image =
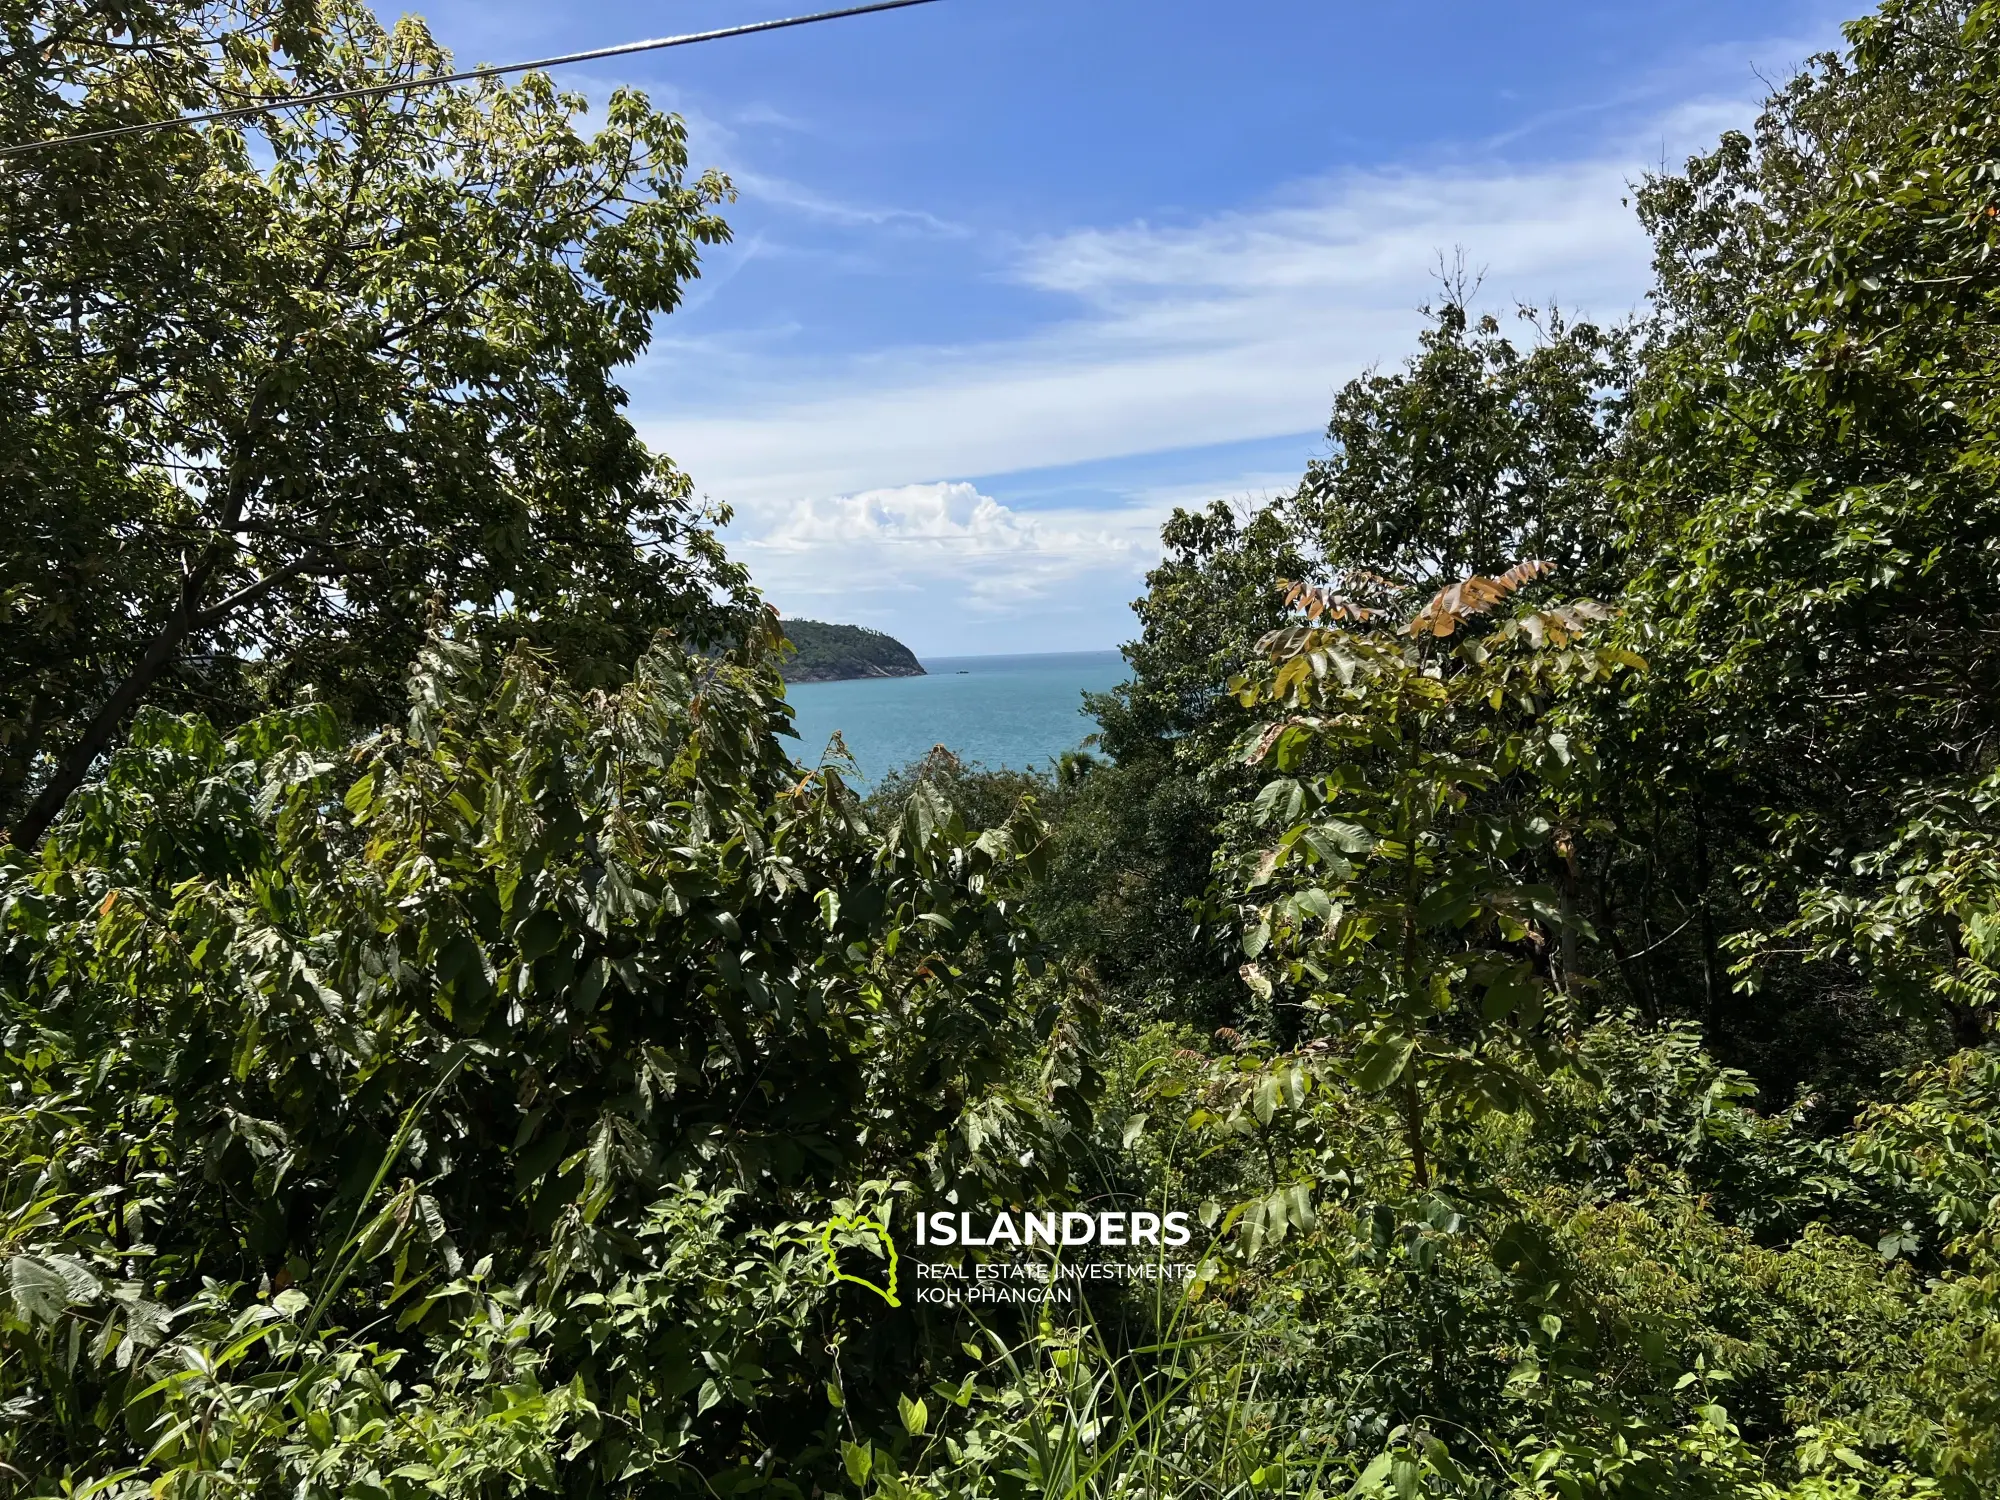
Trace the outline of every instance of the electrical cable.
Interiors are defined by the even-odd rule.
[[[872,3],[841,9],[613,46],[520,63],[482,67],[449,74],[271,100],[202,113],[111,127],[62,137],[0,145],[0,158],[57,147],[135,135],[176,126],[234,119],[284,109],[407,92],[449,84],[796,27],[932,3],[936,0],[876,0]]]

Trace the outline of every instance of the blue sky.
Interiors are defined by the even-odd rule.
[[[627,382],[640,430],[736,514],[729,540],[783,613],[883,627],[926,654],[1105,648],[1126,639],[1161,520],[1175,504],[1280,493],[1318,450],[1332,392],[1358,372],[1406,355],[1441,257],[1462,252],[1496,311],[1525,299],[1612,319],[1640,305],[1647,247],[1622,199],[1631,180],[1752,119],[1763,84],[1835,40],[1859,0],[1349,3],[1345,0],[947,0],[905,11],[567,70],[563,82],[596,97],[631,84],[688,119],[693,160],[734,177],[733,244],[706,257],[704,276]],[[421,10],[462,63],[510,60],[791,13],[810,0],[575,1],[435,0]]]

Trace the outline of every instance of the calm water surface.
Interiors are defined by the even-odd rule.
[[[1107,690],[1126,679],[1127,667],[1118,651],[923,659],[928,676],[791,685],[787,691],[799,737],[793,753],[807,764],[815,763],[832,733],[840,731],[864,778],[872,780],[943,745],[961,757],[993,768],[1044,769],[1061,753],[1078,748],[1098,727],[1082,708],[1081,693]]]

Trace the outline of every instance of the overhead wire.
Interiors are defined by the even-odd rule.
[[[870,3],[833,10],[605,47],[518,63],[479,67],[448,74],[424,76],[378,84],[272,99],[223,109],[127,124],[41,140],[0,144],[0,158],[61,147],[132,136],[168,128],[249,117],[274,111],[408,92],[476,80],[809,25],[927,4],[937,0],[874,0]]]

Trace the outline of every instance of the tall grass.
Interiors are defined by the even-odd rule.
[[[907,1469],[892,1460],[871,1475],[875,1492],[890,1497],[938,1496],[942,1500],[1155,1500],[1225,1500],[1282,1495],[1321,1500],[1368,1492],[1393,1479],[1397,1454],[1371,1466],[1372,1453],[1355,1457],[1341,1443],[1351,1399],[1331,1393],[1281,1395],[1271,1389],[1270,1334],[1215,1306],[1199,1277],[1149,1283],[1150,1296],[1121,1299],[1105,1314],[1083,1296],[1069,1309],[1049,1309],[1030,1333],[1011,1335],[980,1322],[985,1363],[980,1378],[933,1387],[947,1405],[933,1432],[925,1411],[923,1442],[901,1444]]]

